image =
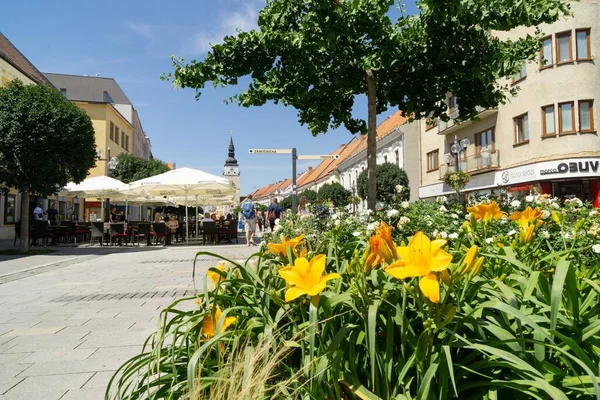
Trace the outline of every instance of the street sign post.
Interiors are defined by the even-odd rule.
[[[293,150],[294,149],[250,149],[247,151],[251,154],[292,154]]]
[[[292,213],[296,215],[297,207],[296,184],[296,163],[297,157],[296,148],[289,149],[250,149],[247,151],[251,154],[269,154],[267,155],[275,154],[292,154]]]

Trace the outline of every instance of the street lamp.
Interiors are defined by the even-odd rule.
[[[470,144],[470,141],[466,138],[462,139],[459,143],[457,136],[455,135],[454,141],[450,149],[452,155],[448,154],[446,156],[446,162],[448,167],[454,158],[455,162],[455,171],[458,172],[460,171],[460,166],[459,161],[461,154],[465,152]]]
[[[108,168],[109,172],[112,172],[116,168],[119,163],[119,161],[115,155],[114,157],[110,158],[109,162],[108,163]]]

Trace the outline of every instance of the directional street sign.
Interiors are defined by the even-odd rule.
[[[292,154],[292,149],[248,149],[249,153],[254,154]]]
[[[298,155],[297,158],[301,160],[320,159],[320,160],[335,159],[339,159],[339,154],[335,154],[337,155]]]

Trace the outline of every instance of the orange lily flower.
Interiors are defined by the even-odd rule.
[[[287,266],[278,270],[279,274],[286,282],[288,288],[285,294],[285,301],[289,302],[303,295],[316,296],[325,289],[327,281],[334,279],[341,279],[340,275],[336,273],[327,274],[323,275],[326,265],[326,256],[320,253],[309,261],[305,258],[296,258],[294,262],[294,266]]]
[[[497,219],[502,218],[506,213],[502,212],[498,205],[494,200],[490,204],[481,203],[476,206],[472,207],[467,207],[467,211],[475,216],[476,220],[483,220],[485,224],[491,219]]]

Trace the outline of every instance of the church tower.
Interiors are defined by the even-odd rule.
[[[235,149],[232,136],[232,132],[230,130],[230,141],[228,149],[228,156],[225,162],[223,176],[233,182],[237,190],[236,199],[239,199],[240,195],[240,175],[238,163],[235,157]]]

